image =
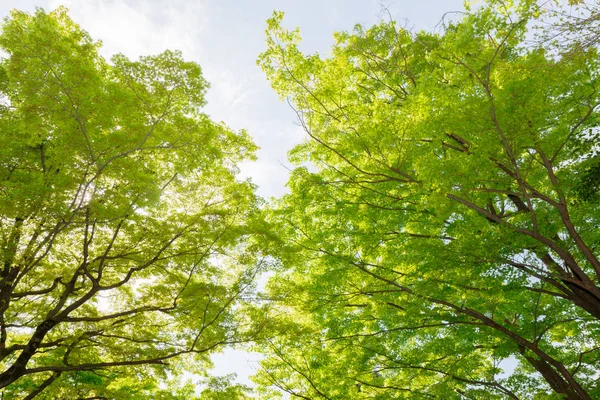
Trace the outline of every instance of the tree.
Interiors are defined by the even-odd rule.
[[[541,9],[532,1],[510,3],[493,0],[447,24],[441,33],[409,32],[390,20],[367,29],[357,25],[353,33],[338,33],[330,56],[304,55],[298,50],[299,32],[283,29],[281,12],[268,21],[267,51],[258,58],[274,89],[294,107],[309,140],[292,151],[291,159],[300,164],[288,181],[291,192],[276,204],[270,215],[282,242],[276,252],[282,266],[270,281],[270,297],[276,300],[282,335],[259,346],[267,355],[255,380],[267,390],[272,386],[303,399],[389,398],[438,399],[590,399],[600,397],[597,374],[600,363],[600,317],[599,204],[596,196],[583,196],[587,166],[598,146],[598,52],[593,45],[570,53],[568,63],[543,47],[527,41],[528,27],[535,23]]]
[[[47,14],[39,8],[33,15],[14,10],[1,27],[0,46],[6,55],[0,64],[0,136],[0,258],[0,384],[4,398],[190,398],[190,387],[177,389],[181,371],[202,371],[210,364],[209,354],[227,345],[254,339],[261,326],[260,317],[243,301],[260,263],[249,249],[251,233],[260,225],[252,183],[236,180],[237,162],[253,157],[255,146],[244,131],[234,132],[201,112],[208,86],[197,63],[184,61],[178,52],[168,51],[134,61],[120,54],[108,61],[97,54],[100,46],[60,8]]]
[[[235,373],[221,377],[210,377],[207,381],[206,388],[201,392],[200,400],[242,400],[251,399],[247,395],[251,390],[251,388],[245,385],[232,382],[235,377]]]
[[[598,47],[600,40],[600,5],[596,2],[587,2],[584,0],[569,0],[567,3],[556,0],[544,3],[540,11],[540,23],[537,27],[539,40],[543,41],[545,47],[552,48],[562,53],[584,49],[588,47]]]

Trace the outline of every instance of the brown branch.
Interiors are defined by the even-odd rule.
[[[39,386],[33,391],[26,396],[23,400],[32,400],[40,394],[57,379],[61,376],[62,372],[54,372]]]

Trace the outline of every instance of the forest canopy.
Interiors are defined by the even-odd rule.
[[[580,1],[552,2],[490,0],[443,19],[434,31],[413,31],[390,18],[334,35],[335,43],[328,55],[302,53],[300,31],[285,29],[283,12],[275,12],[268,21],[266,50],[257,59],[275,92],[291,105],[307,138],[289,154],[294,164],[285,196],[266,202],[255,195],[255,185],[239,177],[239,163],[255,159],[256,148],[248,133],[213,121],[203,111],[208,84],[199,65],[173,50],[133,60],[120,53],[107,60],[98,53],[101,45],[69,18],[66,8],[28,13],[14,10],[0,27],[0,256],[0,391],[3,399],[340,399],[547,399],[592,400],[600,397],[600,201],[598,5]],[[192,376],[205,376],[211,365],[210,355],[232,345],[244,345],[263,356],[252,388],[235,383],[234,376],[208,377],[199,387],[185,380]]]

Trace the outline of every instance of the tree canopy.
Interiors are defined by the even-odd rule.
[[[275,300],[274,318],[279,318],[282,334],[258,346],[266,355],[256,379],[266,393],[286,392],[296,399],[368,399],[599,399],[600,321],[599,201],[597,195],[599,72],[597,45],[563,44],[565,51],[559,54],[529,36],[545,10],[533,1],[509,2],[491,0],[444,24],[439,32],[411,32],[392,21],[337,34],[330,55],[304,55],[299,49],[300,34],[282,27],[282,12],[268,21],[267,50],[258,58],[274,89],[294,107],[309,140],[292,151],[291,158],[299,164],[288,183],[291,193],[276,202],[270,216],[281,241],[277,251],[281,267],[271,280],[269,297]]]
[[[210,363],[209,354],[228,345],[255,339],[262,320],[244,300],[261,265],[250,249],[249,237],[260,225],[252,183],[236,179],[238,162],[254,157],[255,146],[245,131],[234,132],[222,123],[214,123],[201,111],[208,86],[197,63],[185,61],[179,52],[169,51],[133,60],[119,54],[107,61],[97,53],[101,46],[68,17],[63,7],[49,13],[39,9],[33,15],[14,10],[1,27],[0,46],[5,55],[0,63],[0,259],[0,386],[3,398],[95,399],[192,398],[195,388],[180,384],[182,371],[203,373]]]
[[[289,178],[289,193],[266,204],[254,194],[254,184],[238,177],[238,164],[253,159],[256,148],[248,134],[214,122],[202,111],[208,86],[199,66],[174,50],[133,60],[120,53],[107,60],[99,54],[101,46],[67,16],[67,10],[12,12],[0,27],[0,333],[0,392],[3,399],[251,399],[253,389],[234,381],[234,376],[206,377],[212,353],[230,345],[249,344],[264,356],[254,379],[258,398],[343,399],[484,399],[590,400],[600,398],[600,171],[598,6],[577,0],[567,2],[583,12],[565,18],[554,2],[490,0],[442,21],[435,31],[413,32],[391,20],[337,34],[330,54],[302,54],[299,30],[285,30],[281,11],[268,20],[267,48],[258,61],[275,91],[293,107],[308,139],[289,154],[297,166]],[[187,380],[193,373],[205,377],[202,388]]]

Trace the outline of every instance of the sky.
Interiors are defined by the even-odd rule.
[[[204,76],[211,84],[207,97],[208,105],[204,111],[214,120],[224,122],[233,129],[246,129],[259,146],[258,161],[241,165],[241,174],[252,179],[258,186],[258,194],[266,198],[281,196],[285,193],[289,164],[285,155],[294,145],[304,140],[304,135],[297,123],[295,114],[287,104],[280,101],[256,63],[257,56],[265,49],[266,21],[275,10],[285,11],[284,26],[290,28],[299,27],[303,40],[300,49],[306,52],[326,55],[333,42],[333,32],[352,29],[356,23],[369,26],[389,17],[385,8],[394,19],[415,30],[433,30],[446,12],[463,10],[463,0],[339,0],[78,0],[0,0],[0,16],[5,17],[12,8],[29,11],[42,6],[47,12],[63,4],[70,10],[70,16],[95,39],[103,42],[102,55],[108,58],[115,53],[122,53],[131,58],[159,53],[166,49],[181,50],[186,59],[198,62],[202,67]],[[256,369],[258,356],[235,350],[228,350],[213,358],[215,365],[214,374],[221,375],[234,372],[238,374],[238,382],[249,384],[248,376]]]

